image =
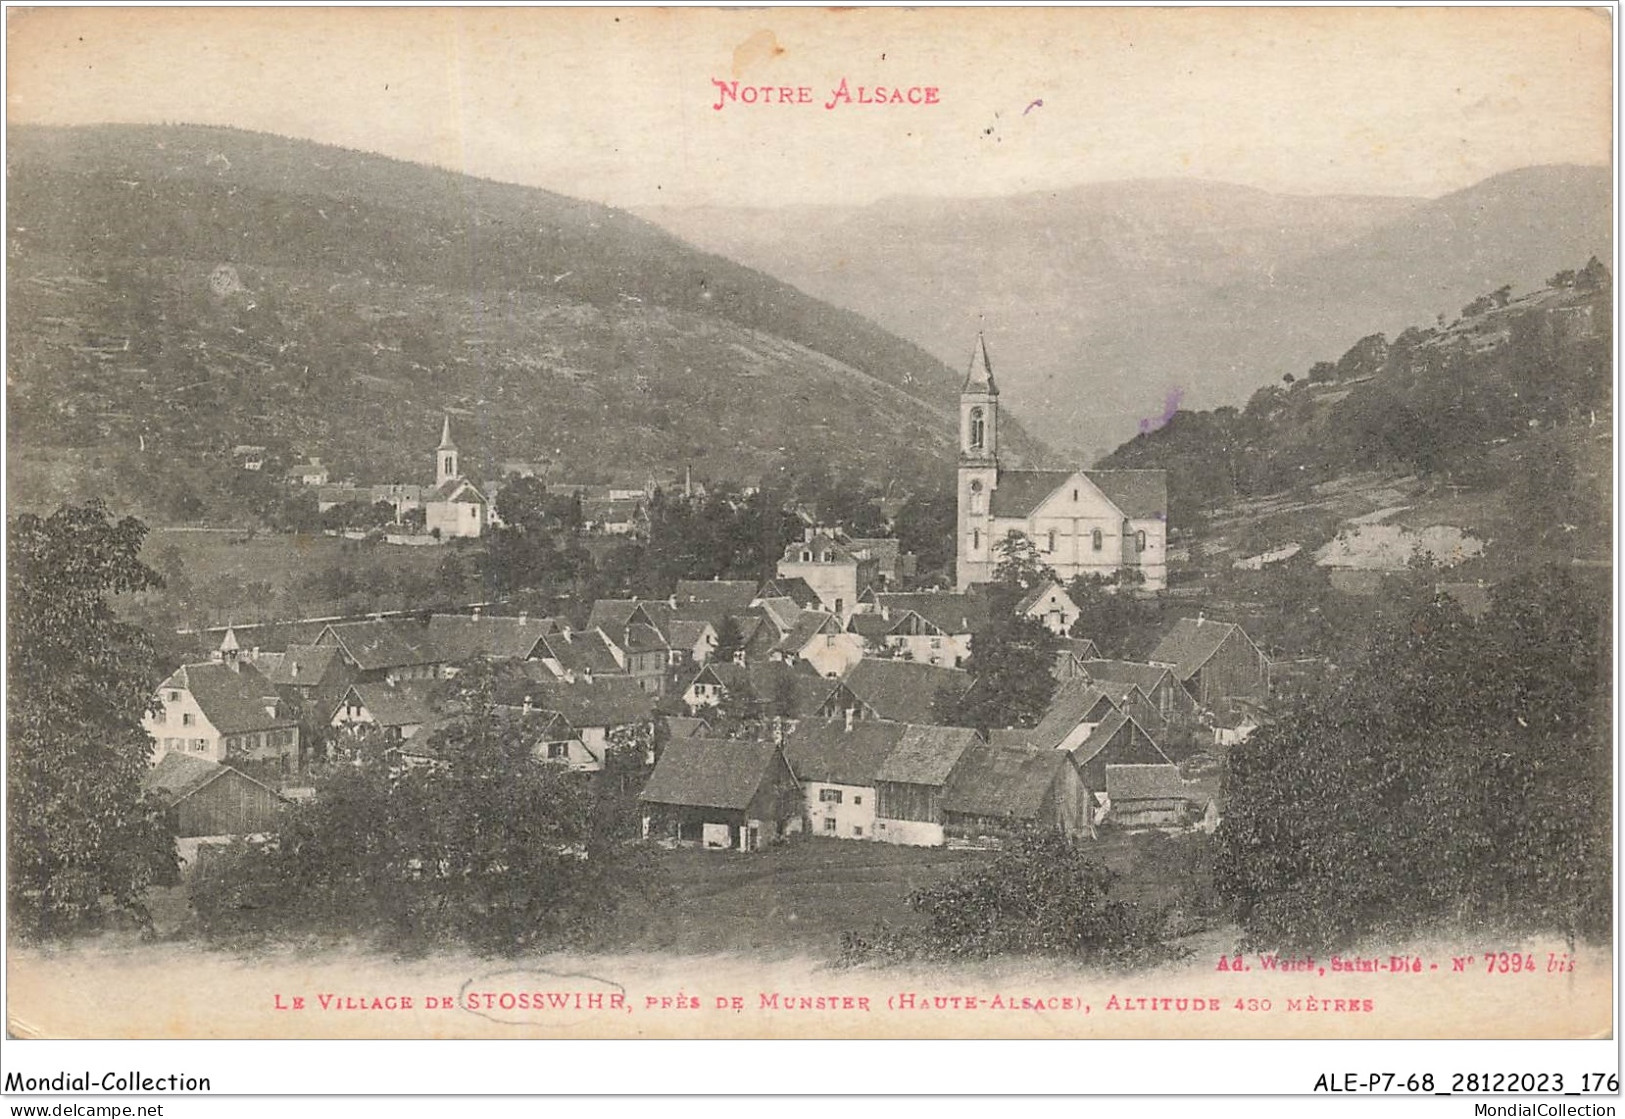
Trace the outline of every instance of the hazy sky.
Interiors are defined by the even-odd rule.
[[[1438,195],[1515,167],[1554,162],[1606,163],[1610,158],[1611,28],[1607,11],[1575,8],[853,10],[849,9],[228,9],[14,9],[9,12],[7,113],[11,123],[178,122],[226,124],[370,150],[628,207],[662,204],[860,202],[895,194],[990,195],[1141,176],[1219,179],[1280,191]],[[718,112],[715,80],[809,89],[810,104],[729,104]],[[858,85],[937,89],[937,104],[858,105]],[[844,77],[853,101],[825,107]]]

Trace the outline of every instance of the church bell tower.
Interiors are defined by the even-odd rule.
[[[436,488],[443,486],[446,482],[459,477],[458,460],[458,451],[451,437],[449,413],[444,418],[442,438],[436,452]]]
[[[982,332],[978,332],[960,397],[960,420],[957,499],[956,588],[963,591],[970,583],[990,581],[993,575],[991,502],[998,483],[998,392]]]

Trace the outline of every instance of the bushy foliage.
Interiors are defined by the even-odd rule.
[[[989,863],[912,893],[909,906],[926,918],[919,930],[884,929],[843,935],[841,960],[845,963],[915,959],[973,959],[1012,954],[1065,957],[1096,963],[1139,964],[1167,958],[1174,953],[1164,936],[1168,912],[1110,897],[1119,875],[1091,856],[1086,846],[1052,834],[1027,834],[1018,838]]]
[[[1612,927],[1608,599],[1558,567],[1499,586],[1490,612],[1476,625],[1446,599],[1435,600],[1380,636],[1370,656],[1339,686],[1232,751],[1216,880],[1253,945],[1329,951],[1366,937],[1399,937],[1434,928],[1605,937]]]
[[[205,935],[222,939],[250,935],[358,935],[409,951],[456,943],[482,952],[511,953],[571,942],[607,922],[623,899],[642,888],[649,872],[642,849],[628,842],[627,767],[642,768],[642,744],[627,746],[639,757],[615,760],[608,783],[532,758],[530,747],[536,736],[526,721],[470,714],[438,732],[434,744],[447,763],[404,768],[390,764],[384,751],[360,751],[351,764],[336,765],[319,783],[315,797],[289,809],[277,834],[265,843],[235,845],[198,867],[191,884],[191,899]]]
[[[27,937],[58,937],[98,925],[109,912],[124,912],[145,923],[145,888],[176,873],[175,848],[156,803],[143,799],[141,783],[154,744],[141,725],[157,676],[151,643],[139,629],[117,620],[107,598],[114,593],[141,591],[159,584],[159,576],[138,559],[146,527],[131,517],[112,523],[103,504],[96,502],[80,507],[63,507],[46,519],[27,513],[11,520],[8,531],[7,612],[8,687],[6,721],[8,800],[7,900],[12,931]]]
[[[1135,593],[1136,580],[1143,584],[1143,576],[1136,571],[1108,578],[1096,575],[1077,575],[1067,583],[1067,593],[1080,610],[1072,629],[1073,636],[1092,640],[1105,656],[1111,658],[1130,658],[1144,651],[1138,647],[1155,638],[1163,625],[1163,599],[1143,597]]]
[[[971,652],[964,666],[974,681],[968,690],[946,687],[936,695],[932,711],[939,724],[975,728],[984,733],[995,727],[1034,727],[1048,707],[1058,685],[1053,673],[1056,639],[1037,621],[1019,616],[1014,609],[1020,592],[993,588],[989,625],[972,635]]]

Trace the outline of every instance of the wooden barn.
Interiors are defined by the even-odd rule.
[[[1088,796],[1078,772],[1063,751],[1030,746],[975,744],[965,750],[943,796],[944,827],[948,835],[968,839],[1001,838],[1026,829],[1052,832],[1073,838],[1090,834]]]
[[[1188,792],[1177,765],[1168,764],[1124,764],[1105,766],[1105,784],[1109,808],[1102,822],[1119,827],[1183,827],[1202,812],[1192,804],[1193,794]]]
[[[1181,618],[1161,640],[1148,658],[1152,663],[1168,665],[1193,698],[1203,707],[1212,708],[1223,698],[1238,697],[1263,702],[1269,698],[1269,661],[1239,625],[1198,618]]]
[[[167,823],[177,838],[258,834],[275,830],[284,799],[269,786],[233,768],[202,758],[173,753],[164,755],[143,777],[142,790],[154,793],[163,801]]]
[[[875,773],[876,803],[875,838],[886,842],[917,846],[941,846],[945,841],[943,799],[952,774],[966,750],[981,741],[974,730],[926,725],[907,727],[897,745]]]
[[[752,851],[777,840],[801,820],[801,788],[777,744],[692,737],[672,740],[666,745],[640,798],[644,808],[644,836],[707,848]]]

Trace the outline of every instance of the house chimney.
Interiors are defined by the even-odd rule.
[[[518,617],[519,624],[524,625],[528,624],[528,611],[522,611]]]
[[[530,714],[532,707],[532,698],[530,695],[526,695],[523,700],[522,711],[525,714]]]
[[[852,731],[855,715],[855,708],[850,706],[845,708],[844,713],[844,729],[848,732]]]
[[[1205,623],[1205,611],[1199,610],[1198,614],[1197,623],[1199,627]]]
[[[582,670],[581,675],[583,683],[589,685],[593,684],[593,675],[590,667]]]

